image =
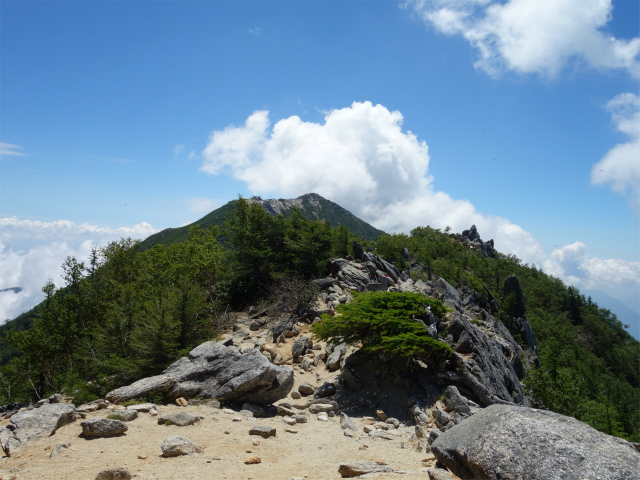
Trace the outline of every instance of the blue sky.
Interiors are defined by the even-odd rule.
[[[639,1],[575,0],[341,1],[139,2],[127,1],[43,2],[3,0],[0,4],[0,142],[0,289],[21,285],[21,294],[0,294],[0,319],[13,317],[39,301],[41,287],[49,276],[62,285],[59,267],[67,254],[86,258],[90,246],[128,235],[143,238],[155,231],[193,221],[239,195],[288,198],[315,191],[386,231],[406,231],[423,224],[460,231],[476,223],[483,239],[495,238],[497,250],[514,254],[583,289],[599,289],[638,308],[632,299],[640,288],[640,96],[640,5]]]

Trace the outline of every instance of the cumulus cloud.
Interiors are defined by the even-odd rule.
[[[0,294],[0,322],[13,318],[39,303],[43,299],[42,287],[50,277],[58,287],[63,286],[61,266],[67,256],[74,256],[80,260],[86,261],[93,245],[102,246],[121,237],[145,238],[156,231],[152,226],[144,222],[132,227],[110,228],[87,224],[76,225],[72,222],[64,220],[49,222],[22,220],[15,217],[0,218],[0,290],[13,287],[21,287],[22,291],[18,293],[4,292]]]
[[[593,167],[591,174],[591,182],[595,185],[609,184],[613,190],[629,197],[631,206],[639,216],[640,214],[640,96],[630,93],[624,93],[617,96],[607,103],[607,108],[612,114],[612,120],[618,130],[630,137],[629,141],[615,146]]]
[[[411,6],[426,24],[447,35],[461,35],[476,49],[478,56],[475,66],[491,74],[497,74],[504,70],[512,70],[522,73],[537,73],[554,78],[568,62],[577,61],[597,69],[621,69],[629,72],[636,77],[640,77],[640,37],[628,40],[614,38],[606,32],[605,28],[611,18],[613,8],[610,0],[510,0],[506,2],[487,0],[408,0],[406,5]]]
[[[588,257],[586,245],[580,241],[555,249],[544,264],[545,271],[580,289],[598,289],[616,298],[623,298],[637,294],[640,284],[640,262],[628,262],[616,259],[607,259],[603,260],[593,257]]]
[[[24,152],[20,151],[23,147],[16,145],[8,143],[0,142],[0,158],[4,156],[24,156],[25,154]]]
[[[347,208],[355,214],[385,231],[406,232],[420,225],[430,225],[439,229],[449,226],[455,231],[462,231],[475,223],[487,238],[494,237],[503,251],[537,263],[544,261],[544,252],[539,242],[525,230],[503,218],[486,216],[479,213],[469,201],[452,199],[448,194],[435,190],[428,170],[429,162],[428,146],[409,131],[402,131],[402,113],[369,102],[354,102],[352,106],[327,112],[323,124],[303,121],[297,116],[281,119],[271,129],[267,111],[254,112],[241,127],[231,127],[212,133],[203,154],[205,161],[200,169],[215,174],[225,170],[246,183],[254,194],[293,197],[311,192],[315,192]]]

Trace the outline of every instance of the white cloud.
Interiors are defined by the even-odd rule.
[[[16,145],[8,143],[0,142],[0,158],[4,156],[22,156],[26,155],[25,153],[20,151],[23,147]]]
[[[64,220],[48,222],[21,220],[15,217],[0,218],[0,289],[15,287],[22,287],[22,291],[18,293],[6,292],[0,294],[0,322],[17,316],[40,302],[44,296],[40,290],[50,276],[58,288],[63,285],[61,266],[67,256],[74,256],[82,261],[87,261],[92,245],[102,246],[121,237],[145,238],[156,231],[150,225],[144,222],[132,227],[110,228],[87,224],[76,225],[72,222]]]
[[[602,260],[594,257],[590,258],[587,255],[587,246],[580,241],[554,250],[549,258],[544,264],[545,271],[580,289],[598,289],[615,298],[624,298],[636,294],[640,288],[640,262],[628,262],[617,259],[608,259]]]
[[[447,35],[461,35],[477,50],[479,57],[475,66],[491,74],[496,74],[506,69],[524,73],[537,73],[550,77],[556,76],[570,62],[576,60],[597,69],[624,69],[636,77],[640,77],[640,37],[629,40],[617,39],[606,33],[605,28],[611,18],[613,8],[610,0],[510,0],[506,2],[454,0],[408,0],[407,2],[422,19],[427,24]]]
[[[262,28],[260,27],[253,27],[248,29],[248,32],[253,35],[257,36],[261,34],[262,32]]]
[[[632,207],[638,216],[640,213],[640,96],[630,93],[622,93],[607,103],[607,108],[612,112],[612,119],[618,130],[630,137],[630,141],[614,146],[593,168],[591,174],[591,182],[596,185],[609,184],[614,191],[628,196]]]
[[[200,169],[211,174],[216,174],[225,168],[229,168],[234,172],[250,165],[253,161],[252,157],[261,150],[265,139],[264,137],[266,130],[269,126],[268,111],[256,111],[248,118],[243,127],[230,126],[221,131],[213,132],[210,137],[209,142],[203,153],[205,160]]]

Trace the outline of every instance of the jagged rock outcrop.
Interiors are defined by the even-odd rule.
[[[183,357],[167,368],[162,374],[135,382],[128,386],[119,388],[107,394],[106,399],[114,403],[118,403],[153,392],[162,392],[167,399],[175,399],[181,397],[189,398],[197,396],[205,398],[217,398],[228,402],[249,403],[260,405],[270,404],[285,397],[292,389],[294,380],[292,368],[273,365],[257,348],[244,355],[234,348],[214,342],[205,342],[191,351],[188,358]]]
[[[376,255],[365,251],[359,243],[354,240],[353,245],[356,260],[342,258],[336,259],[332,258],[328,261],[327,268],[331,277],[315,280],[314,283],[321,288],[328,288],[330,292],[325,299],[334,306],[348,300],[346,296],[350,290],[356,290],[362,292],[369,290],[382,291],[395,287],[398,282],[403,280],[402,273],[395,266]],[[400,291],[418,291],[412,288],[410,290],[406,289]],[[335,280],[331,286],[331,279]],[[408,276],[403,279],[408,280]]]
[[[514,300],[512,310],[508,313],[516,318],[521,318],[525,316],[526,312],[526,307],[524,295],[522,288],[517,276],[511,275],[505,279],[503,287],[503,293],[506,298],[513,294]]]
[[[477,325],[471,323],[466,315],[455,313],[448,325],[451,338],[446,339],[457,352],[455,359],[454,371],[445,371],[440,374],[440,378],[444,379],[449,383],[456,383],[466,387],[485,405],[490,405],[496,403],[510,403],[523,404],[524,396],[518,373],[524,371],[519,354],[520,348],[506,328],[491,316],[483,325],[484,331]],[[489,331],[494,336],[488,336]]]
[[[546,480],[552,478],[602,478],[619,480],[636,478],[640,469],[640,455],[631,444],[621,439],[604,434],[573,418],[546,411],[528,408],[502,405],[493,405],[481,411],[442,434],[432,443],[431,448],[439,462],[461,478],[488,479],[515,479]]]
[[[494,245],[494,241],[490,240],[487,242],[483,242],[479,234],[475,225],[472,225],[469,230],[465,230],[460,234],[453,235],[456,239],[472,248],[480,251],[487,257],[493,257],[495,254]]]
[[[48,437],[54,434],[57,429],[76,420],[75,406],[71,404],[47,404],[39,408],[17,413],[11,417],[9,424],[0,432],[0,443],[7,456],[10,456],[24,444],[30,440]]]
[[[458,353],[448,365],[430,365],[443,385],[456,385],[463,387],[485,406],[497,403],[515,404],[530,406],[530,401],[524,394],[520,380],[526,368],[538,361],[534,334],[525,318],[515,320],[522,338],[527,339],[527,352],[518,344],[507,327],[493,317],[490,302],[483,296],[467,287],[457,289],[442,278],[426,282],[413,280],[377,256],[366,252],[359,252],[360,262],[343,259],[333,259],[329,261],[329,270],[338,280],[334,286],[329,287],[329,294],[323,294],[330,306],[345,302],[340,296],[341,288],[371,289],[372,284],[366,285],[367,281],[379,280],[383,270],[390,283],[390,287],[381,289],[393,292],[412,292],[437,296],[452,312],[436,326],[433,321],[424,322],[431,335],[436,338],[438,331],[448,331],[447,335],[439,335],[439,339],[450,345]],[[326,364],[328,369],[342,368],[343,378],[352,390],[358,390],[362,384],[352,367],[345,368],[338,356],[328,350]],[[520,298],[524,300],[520,286]],[[516,278],[514,286],[519,287]]]

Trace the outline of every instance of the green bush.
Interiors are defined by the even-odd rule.
[[[441,318],[446,314],[447,308],[438,300],[415,293],[403,292],[370,292],[366,293],[356,293],[352,302],[337,307],[336,316],[322,315],[322,321],[312,326],[313,333],[321,339],[334,344],[345,342],[350,345],[361,343],[361,349],[366,352],[383,354],[388,360],[407,361],[414,358],[429,362],[440,362],[451,357],[454,352],[449,346],[429,336],[423,325],[417,318],[426,318],[425,308],[429,306],[436,317]]]

